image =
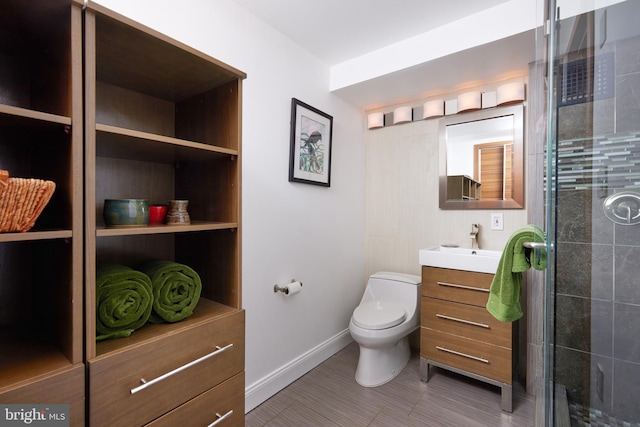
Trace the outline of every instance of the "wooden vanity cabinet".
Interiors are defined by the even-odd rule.
[[[160,33],[89,1],[85,10],[85,187],[86,354],[88,367],[88,418],[91,426],[199,425],[242,426],[244,422],[244,314],[241,306],[241,106],[243,73]],[[201,276],[202,295],[193,315],[177,323],[145,325],[128,337],[96,342],[95,322],[96,308],[95,298],[96,268],[99,262],[115,262],[133,267],[147,259],[168,259],[188,265]],[[173,199],[187,199],[191,225],[160,225],[107,229],[102,218],[104,200],[114,198],[148,198],[150,204],[167,203]],[[195,408],[207,408],[204,414],[190,412]]]
[[[493,274],[481,273],[422,266],[421,328],[421,361],[420,365],[421,379],[426,382],[429,378],[429,365],[450,370],[501,387],[502,397],[501,406],[504,411],[512,412],[512,392],[514,365],[514,355],[513,348],[515,328],[513,323],[502,322],[494,318],[485,308],[488,299],[490,286],[493,279]]]
[[[55,192],[33,227],[25,232],[0,232],[0,404],[69,404],[69,425],[82,427],[85,423],[84,398],[85,366],[83,362],[83,250],[83,189],[82,40],[82,1],[62,0],[0,0],[0,169],[7,170],[11,177],[46,179],[56,182]]]

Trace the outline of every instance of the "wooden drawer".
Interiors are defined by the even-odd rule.
[[[89,417],[91,426],[139,426],[149,422],[244,370],[244,310],[240,310],[198,323],[186,324],[185,329],[174,330],[171,334],[162,335],[121,351],[113,351],[89,362]],[[143,384],[142,379],[147,382],[146,388],[134,391]],[[155,383],[151,382],[172,372],[174,372]]]
[[[510,349],[489,344],[454,335],[449,334],[422,327],[421,332],[421,353],[422,357],[507,384],[512,384],[512,353]]]
[[[421,325],[428,328],[508,348],[512,348],[512,323],[502,322],[494,318],[485,308],[458,303],[423,297],[421,304]]]
[[[75,427],[83,427],[85,424],[85,402],[84,398],[85,384],[85,364],[76,364],[60,371],[52,375],[17,388],[1,393],[0,394],[0,402],[7,404],[69,404],[70,416],[70,426]]]
[[[186,427],[198,427],[207,426],[223,417],[216,426],[223,427],[244,426],[244,371],[230,379],[191,400],[165,415],[149,423],[147,427],[173,427],[177,426]]]
[[[425,296],[480,306],[484,307],[488,299],[490,286],[494,276],[493,274],[472,272],[423,266],[422,271],[422,294]]]

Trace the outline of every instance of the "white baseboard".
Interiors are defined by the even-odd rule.
[[[330,357],[348,345],[353,341],[348,329],[345,330],[296,358],[259,380],[245,388],[245,413],[250,411]]]

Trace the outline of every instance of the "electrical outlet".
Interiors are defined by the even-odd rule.
[[[504,217],[503,213],[492,213],[491,216],[491,230],[504,230]]]

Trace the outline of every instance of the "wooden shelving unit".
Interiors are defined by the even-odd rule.
[[[194,408],[204,408],[198,416],[213,422],[221,416],[228,415],[219,425],[244,425],[244,312],[241,307],[241,108],[243,73],[206,55],[90,1],[85,10],[85,237],[86,354],[88,367],[88,416],[91,426],[169,425],[174,419],[191,420]],[[173,324],[145,325],[128,337],[96,342],[95,321],[95,286],[97,265],[101,262],[115,262],[133,267],[149,259],[168,259],[188,265],[200,275],[203,285],[202,296],[192,317]],[[191,225],[106,228],[102,219],[103,201],[111,198],[145,198],[151,203],[167,203],[172,199],[188,199]],[[214,355],[138,392],[131,392],[143,383],[214,353]]]
[[[0,233],[0,403],[29,403],[70,404],[71,426],[84,426],[84,391],[82,277],[83,250],[82,156],[82,2],[67,0],[2,0],[0,18],[0,169],[8,170],[13,177],[48,179],[56,183],[55,193],[31,230],[20,233]]]
[[[13,177],[31,177],[55,181],[56,192],[31,231],[0,234],[0,403],[69,404],[71,426],[96,426],[175,425],[176,420],[198,423],[220,421],[220,425],[244,425],[244,315],[241,300],[241,104],[244,73],[94,3],[77,0],[0,0],[0,169],[7,169]],[[203,284],[202,296],[192,316],[180,322],[144,326],[129,337],[96,342],[96,267],[102,260],[130,265],[155,257],[185,263],[199,273]],[[173,199],[188,199],[191,225],[106,228],[102,220],[103,199],[142,197],[161,204]],[[134,393],[147,380],[177,370],[158,386],[146,386]]]
[[[470,177],[465,175],[457,175],[455,176],[447,176],[447,200],[479,200],[481,197],[481,183],[474,180]]]

